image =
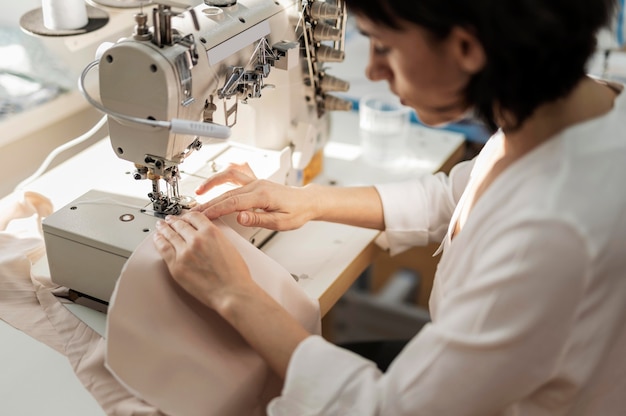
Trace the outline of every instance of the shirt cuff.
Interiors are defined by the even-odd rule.
[[[280,415],[291,416],[295,415],[320,414],[326,409],[336,406],[340,400],[336,394],[345,390],[347,385],[351,384],[357,373],[372,372],[371,377],[375,379],[382,375],[374,363],[365,359],[357,354],[334,345],[325,340],[320,336],[312,335],[299,344],[292,356],[288,367],[285,382],[281,396],[272,400],[268,407],[268,414],[275,416]]]
[[[429,208],[426,204],[426,197],[423,191],[416,186],[412,186],[407,183],[390,183],[375,186],[382,202],[385,224],[385,238],[380,240],[382,248],[389,248],[391,255],[395,255],[415,246],[423,246],[429,243],[428,214]],[[387,247],[382,244],[385,240]]]

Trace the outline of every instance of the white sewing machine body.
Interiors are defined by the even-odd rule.
[[[154,28],[148,27],[146,15],[136,15],[137,25],[133,36],[120,40],[103,51],[98,64],[101,107],[107,112],[111,146],[118,157],[135,165],[134,179],[151,181],[149,200],[140,194],[132,197],[91,192],[75,200],[46,219],[43,225],[49,267],[53,281],[90,297],[108,302],[121,268],[134,249],[154,227],[154,222],[163,215],[178,214],[193,203],[189,197],[198,184],[230,163],[250,162],[264,167],[256,175],[281,183],[300,184],[303,169],[329,137],[327,110],[351,108],[348,104],[326,92],[347,89],[347,84],[326,75],[323,70],[323,62],[343,60],[344,10],[340,1],[334,3],[285,0],[241,0],[227,7],[201,5],[180,14],[172,12],[169,6],[157,5],[153,11]],[[228,126],[232,133],[228,143],[207,146],[198,153],[202,145],[197,128],[212,130],[216,126]],[[239,227],[232,216],[226,221],[252,243],[260,245],[272,234],[267,230]],[[193,153],[205,154],[208,146],[211,150],[199,169],[181,172],[179,165]],[[137,123],[138,119],[162,123],[157,125]],[[182,120],[182,126],[166,125],[172,120]],[[186,121],[196,123],[187,129]]]

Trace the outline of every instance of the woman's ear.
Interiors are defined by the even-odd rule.
[[[457,26],[452,29],[447,41],[455,59],[461,68],[470,74],[474,74],[482,70],[486,63],[486,55],[483,46],[474,33],[462,27]]]

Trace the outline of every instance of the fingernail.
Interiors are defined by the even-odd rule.
[[[244,211],[245,212],[241,212],[239,217],[240,223],[245,224],[246,224],[250,221],[250,217],[248,213]]]

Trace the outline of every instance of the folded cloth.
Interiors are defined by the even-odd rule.
[[[184,291],[171,277],[165,264],[156,250],[151,238],[147,238],[138,247],[127,262],[117,283],[108,311],[106,365],[129,390],[166,413],[179,416],[218,416],[263,415],[268,402],[280,393],[282,383],[263,360],[225,320]],[[246,262],[254,280],[310,331],[319,334],[321,328],[318,300],[309,299],[292,277],[289,272],[219,220],[215,220],[216,224],[235,246]]]
[[[108,415],[119,416],[158,416],[163,414],[155,407],[144,402],[127,391],[104,366],[105,343],[99,335],[65,308],[62,303],[66,300],[54,295],[62,295],[68,291],[52,283],[48,277],[32,273],[32,264],[41,259],[45,252],[41,229],[41,219],[52,212],[52,205],[46,197],[33,192],[16,193],[0,199],[0,319],[54,349],[67,357],[79,379]]]
[[[41,219],[52,212],[52,207],[50,201],[42,195],[31,192],[22,192],[12,194],[0,200],[0,318],[6,322],[41,341],[63,354],[64,347],[54,328],[50,323],[37,298],[36,287],[43,290],[41,283],[32,281],[30,276],[31,264],[41,258],[45,252],[40,229]]]

